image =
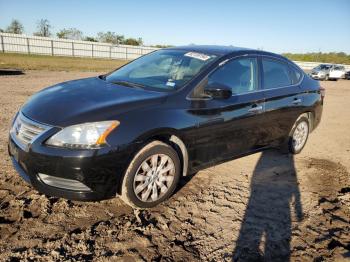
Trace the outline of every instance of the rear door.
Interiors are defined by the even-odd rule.
[[[345,74],[345,68],[342,66],[333,66],[335,67],[331,69],[329,76],[332,78],[343,78]]]
[[[266,130],[264,143],[269,144],[275,141],[280,142],[288,135],[295,121],[302,111],[303,97],[300,86],[300,82],[303,74],[297,68],[282,60],[272,57],[263,56],[261,59],[262,85],[264,90],[265,104]]]
[[[248,57],[246,56],[232,59],[221,65],[218,69],[208,76],[208,84],[217,83],[230,87],[233,93],[232,97],[225,99],[194,100],[192,103],[192,113],[198,115],[199,119],[197,127],[195,154],[195,162],[192,166],[201,166],[219,162],[237,155],[253,150],[259,143],[262,131],[260,123],[264,110],[263,92],[260,88],[258,74],[258,61],[256,57]]]

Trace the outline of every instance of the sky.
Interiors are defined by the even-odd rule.
[[[280,53],[287,52],[297,53],[316,52],[345,52],[350,54],[350,0],[289,0],[243,0],[239,1],[229,0],[178,0],[174,1],[148,0],[109,1],[105,0],[38,0],[34,1],[16,0],[0,0],[0,28],[5,29],[10,23],[12,19],[18,19],[24,26],[25,34],[32,34],[36,29],[36,25],[39,19],[44,18],[49,20],[55,33],[61,29],[75,27],[82,31],[85,36],[94,36],[101,31],[112,31],[126,36],[135,38],[142,37],[145,45],[165,44],[172,45],[205,44],[229,45],[259,49]]]

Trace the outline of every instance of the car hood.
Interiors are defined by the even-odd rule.
[[[89,122],[109,120],[117,119],[117,115],[134,109],[148,106],[159,103],[167,96],[168,93],[151,91],[137,88],[127,87],[109,83],[97,77],[89,78],[64,82],[45,89],[37,93],[31,97],[21,110],[23,114],[35,121],[50,125],[63,127],[75,124]]]

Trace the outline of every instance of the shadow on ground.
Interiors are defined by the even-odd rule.
[[[302,219],[302,205],[300,199],[300,195],[293,155],[282,155],[274,151],[264,151],[257,163],[251,180],[249,201],[244,216],[239,235],[233,255],[233,261],[274,261],[278,260],[285,261],[289,261],[290,256],[291,226],[292,220],[291,216],[293,211],[300,222]]]

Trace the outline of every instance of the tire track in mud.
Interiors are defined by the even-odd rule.
[[[307,219],[299,225],[298,237],[300,244],[295,247],[297,253],[299,257],[306,257],[311,258],[316,261],[339,259],[340,260],[350,256],[350,174],[344,166],[326,159],[310,158],[304,162],[306,169],[306,174],[309,180],[309,191],[316,196],[317,202],[315,201],[311,211],[307,215]]]
[[[203,186],[208,177],[213,176],[210,169],[195,177],[181,189],[171,200],[152,210],[133,211],[127,208],[124,213],[117,214],[109,209],[117,200],[88,204],[47,197],[30,191],[16,198],[12,193],[10,201],[8,190],[2,190],[0,206],[1,212],[0,226],[1,230],[1,257],[5,259],[28,259],[69,260],[75,261],[84,260],[129,258],[146,261],[197,261],[201,260],[212,261],[222,260],[231,261],[238,235],[250,196],[250,186],[249,174],[242,174],[235,178],[225,175],[225,171],[217,167],[215,172],[222,170],[221,179],[211,180],[210,184]],[[346,180],[349,176],[345,168],[338,164],[323,159],[310,159],[303,162],[305,171],[301,172],[305,179],[314,181],[309,191],[315,195],[313,210],[306,210],[304,219],[300,222],[292,222],[291,259],[307,259],[319,261],[349,252],[349,209],[349,188]],[[257,210],[251,223],[259,226],[261,222],[275,220],[275,226],[279,227],[283,221]],[[245,250],[239,254],[238,260],[259,259],[265,254],[262,247],[259,254]],[[276,190],[264,195],[266,201],[280,197],[284,193]],[[274,176],[287,178],[284,183],[293,175],[289,172],[276,174],[272,172]],[[274,255],[277,259],[285,260],[283,250],[277,250]],[[286,236],[277,236],[275,241],[282,241]],[[84,223],[77,222],[78,217],[85,217]],[[266,186],[266,181],[262,178],[259,182]],[[338,175],[336,180],[332,175],[335,171]],[[99,208],[99,216],[93,211]],[[332,178],[331,184],[324,183]],[[90,221],[86,216],[90,212]],[[275,186],[282,182],[277,180]]]

